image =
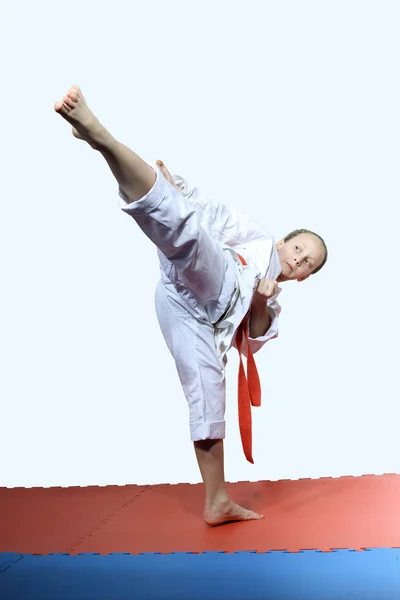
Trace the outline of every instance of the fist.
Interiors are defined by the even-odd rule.
[[[157,160],[156,163],[164,177],[169,183],[179,191],[181,192],[183,190],[174,182],[171,174],[165,165],[162,160]]]
[[[253,303],[265,304],[267,300],[276,294],[279,290],[277,281],[271,279],[267,279],[261,278],[259,282],[256,290],[253,297]]]

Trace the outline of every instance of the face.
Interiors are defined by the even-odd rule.
[[[311,234],[302,233],[286,242],[282,240],[276,244],[282,269],[282,272],[278,279],[278,282],[292,280],[303,281],[309,277],[315,268],[319,266],[323,260],[324,256],[323,246],[317,237]]]

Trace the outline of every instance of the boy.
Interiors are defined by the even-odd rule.
[[[223,440],[225,436],[225,376],[226,352],[235,344],[240,352],[244,337],[248,361],[248,387],[241,367],[239,412],[242,440],[247,459],[251,462],[251,424],[250,401],[256,406],[260,400],[252,354],[277,334],[277,320],[280,310],[277,300],[279,282],[296,279],[302,281],[321,268],[326,261],[327,253],[323,240],[314,233],[303,230],[294,232],[275,245],[272,237],[252,220],[220,204],[213,204],[179,177],[173,179],[161,161],[153,167],[111,136],[89,109],[79,88],[73,85],[61,101],[56,102],[54,109],[73,126],[73,134],[101,153],[118,182],[121,209],[133,218],[146,235],[158,248],[161,276],[156,292],[156,310],[163,335],[174,358],[182,386],[189,405],[191,437],[205,488],[204,520],[210,527],[234,520],[260,519],[264,516],[236,505],[227,494],[224,475]]]

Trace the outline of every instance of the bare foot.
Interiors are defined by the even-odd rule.
[[[217,526],[228,522],[235,521],[256,520],[263,519],[264,516],[249,510],[245,509],[234,503],[229,499],[205,509],[204,514],[204,520],[207,525],[212,526]]]
[[[103,147],[112,139],[108,131],[103,127],[87,105],[83,95],[79,87],[74,84],[69,90],[62,100],[55,103],[54,109],[58,113],[73,126],[72,131],[74,136],[87,142],[95,149]]]

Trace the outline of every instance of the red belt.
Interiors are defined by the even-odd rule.
[[[250,463],[255,464],[252,455],[252,421],[251,406],[261,406],[261,388],[260,381],[255,361],[248,340],[248,313],[242,321],[237,330],[236,337],[236,343],[239,354],[238,393],[238,403],[239,425],[242,444],[245,456]],[[243,335],[247,345],[247,379],[242,359],[242,347]],[[239,258],[244,266],[247,264],[244,258],[238,254]]]

